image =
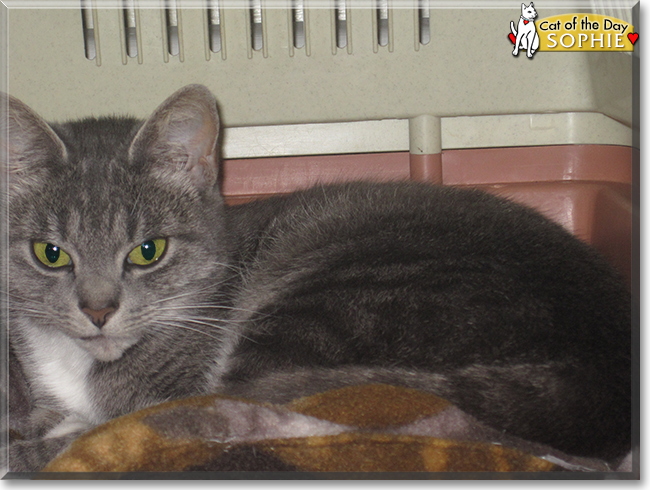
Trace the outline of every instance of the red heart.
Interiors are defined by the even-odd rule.
[[[526,25],[530,22],[528,20],[524,20],[524,24]]]
[[[516,38],[513,33],[510,33],[509,32],[508,37],[513,44],[515,44],[516,40]]]
[[[628,37],[633,46],[635,44],[639,36],[639,34],[637,33],[628,33],[627,37]]]

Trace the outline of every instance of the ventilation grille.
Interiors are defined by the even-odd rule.
[[[244,9],[246,16],[245,31],[238,22],[239,29],[229,29],[224,0],[205,0],[203,7],[203,25],[183,25],[182,11],[177,0],[161,0],[163,7],[160,11],[161,26],[144,26],[140,21],[140,11],[137,0],[121,0],[119,12],[120,20],[120,33],[125,65],[131,58],[143,63],[142,48],[143,40],[155,30],[159,33],[162,26],[163,57],[166,62],[171,57],[177,57],[183,62],[183,29],[203,29],[206,34],[206,52],[218,54],[225,60],[227,40],[231,37],[245,37],[249,48],[248,57],[252,58],[257,53],[267,56],[266,46],[269,36],[288,36],[290,40],[289,53],[293,54],[294,50],[303,50],[308,56],[312,41],[331,43],[333,55],[340,51],[352,54],[352,20],[350,0],[333,0],[330,9],[331,23],[330,32],[312,32],[309,23],[310,10],[306,5],[306,0],[287,0],[291,8],[286,8],[288,32],[280,32],[276,25],[274,30],[266,22],[266,10],[262,0],[245,0]],[[373,38],[372,49],[375,53],[383,49],[392,52],[394,33],[392,18],[393,14],[389,0],[371,0],[373,14],[370,18]],[[85,58],[100,63],[100,28],[94,0],[80,0]],[[416,36],[415,49],[431,43],[429,0],[415,0],[413,11]],[[323,7],[318,7],[318,11],[324,11]]]

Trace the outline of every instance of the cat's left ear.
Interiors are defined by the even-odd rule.
[[[0,91],[0,172],[7,172],[10,192],[24,192],[47,181],[48,163],[53,165],[67,158],[67,151],[65,145],[53,130],[35,111],[19,100]]]
[[[182,182],[189,182],[200,189],[211,188],[216,184],[218,173],[218,154],[217,141],[219,133],[219,120],[216,99],[208,89],[201,85],[189,85],[179,90],[162,103],[143,125],[136,135],[129,150],[129,157],[133,160],[143,158],[153,162],[153,170],[159,172],[167,178]]]

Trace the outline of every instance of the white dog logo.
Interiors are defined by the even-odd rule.
[[[521,8],[521,15],[516,30],[514,24],[511,20],[510,26],[512,32],[509,36],[510,40],[515,44],[513,55],[518,57],[519,49],[525,49],[528,58],[532,58],[534,53],[539,47],[539,38],[534,21],[537,16],[537,13],[532,2],[527,6],[522,3]]]

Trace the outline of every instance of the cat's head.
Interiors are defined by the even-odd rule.
[[[128,118],[100,118],[50,125],[19,100],[3,95],[0,99],[2,114],[0,146],[2,169],[8,176],[9,214],[9,293],[12,328],[62,332],[103,362],[116,359],[144,336],[155,331],[164,336],[175,329],[208,329],[208,322],[199,323],[196,305],[206,303],[223,274],[226,249],[221,212],[223,205],[217,183],[219,122],[215,98],[204,86],[190,85],[173,94],[144,122]]]
[[[524,18],[529,20],[533,20],[537,17],[537,13],[534,6],[533,2],[531,2],[530,5],[526,6],[523,2],[521,5],[521,14]]]

